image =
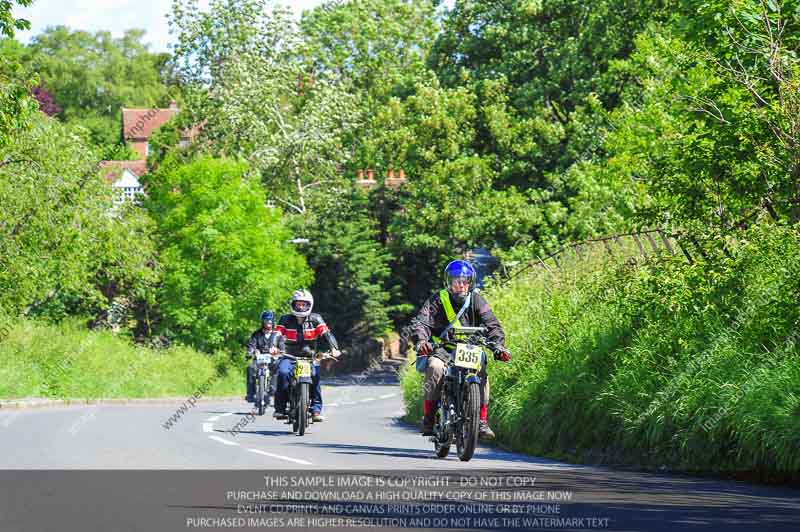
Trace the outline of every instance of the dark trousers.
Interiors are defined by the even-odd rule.
[[[282,358],[278,364],[277,379],[277,387],[275,397],[275,410],[281,412],[285,411],[288,397],[289,380],[295,369],[295,361],[288,358]],[[320,366],[316,365],[312,365],[311,378],[312,378],[311,397],[311,405],[313,413],[321,413],[323,405],[320,380]]]

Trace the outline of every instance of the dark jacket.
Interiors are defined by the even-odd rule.
[[[262,353],[268,353],[271,347],[277,347],[281,352],[285,350],[285,339],[275,328],[270,334],[266,334],[261,328],[252,333],[247,345],[248,354],[256,349]]]
[[[436,292],[425,302],[411,323],[412,335],[416,344],[431,341],[432,336],[440,336],[442,332],[448,325],[449,321],[441,301],[439,292]],[[503,348],[505,344],[505,336],[498,319],[494,314],[486,300],[477,292],[471,292],[472,300],[469,307],[459,319],[461,326],[482,326],[487,328],[487,338],[492,341],[499,347]],[[457,316],[462,305],[456,303],[448,293],[454,311]],[[452,331],[448,331],[447,337],[452,338]]]
[[[319,351],[317,347],[319,338],[324,338],[330,349],[338,349],[338,345],[336,340],[327,325],[319,314],[312,313],[303,321],[302,325],[298,323],[298,318],[291,314],[283,315],[278,322],[276,329],[285,339],[286,352],[294,356],[301,355],[304,347],[308,347],[315,352]]]

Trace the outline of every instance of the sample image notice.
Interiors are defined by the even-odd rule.
[[[219,494],[224,511],[214,514],[205,509],[185,518],[186,529],[225,528],[256,529],[268,528],[295,529],[352,528],[501,529],[608,529],[612,519],[606,515],[587,515],[585,509],[576,504],[580,499],[580,494],[532,473],[495,473],[465,474],[417,472],[383,473],[296,473],[276,472],[264,474],[259,485],[228,489]]]
[[[348,530],[353,529],[400,530],[544,530],[687,531],[708,532],[766,530],[780,532],[797,529],[800,501],[796,490],[777,487],[769,488],[682,477],[576,467],[502,471],[420,470],[355,471],[227,470],[163,471],[0,471],[0,528],[1,532],[116,530],[166,531],[255,530]]]
[[[205,509],[185,516],[186,529],[227,528],[252,529],[279,528],[283,529],[366,528],[482,529],[608,529],[611,522],[610,516],[590,514],[579,504],[580,492],[547,482],[546,478],[532,473],[491,473],[467,474],[411,472],[391,473],[296,473],[277,472],[264,474],[259,485],[227,489],[219,494],[222,512],[210,512]]]

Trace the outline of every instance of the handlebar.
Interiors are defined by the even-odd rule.
[[[288,358],[293,360],[302,359],[306,359],[325,360],[329,359],[337,361],[340,360],[340,357],[331,355],[331,352],[324,352],[312,353],[308,355],[302,355],[296,356],[284,352],[280,352],[278,356]],[[344,350],[339,352],[342,354],[345,354]]]

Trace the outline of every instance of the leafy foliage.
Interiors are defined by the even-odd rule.
[[[175,2],[172,22],[180,33],[175,63],[187,89],[187,116],[202,125],[201,148],[214,154],[234,154],[246,159],[266,187],[266,197],[284,208],[297,236],[310,238],[312,245],[302,248],[313,268],[321,293],[319,309],[332,309],[343,321],[330,320],[337,331],[375,333],[385,330],[387,309],[378,310],[386,299],[383,290],[387,257],[373,237],[374,230],[368,217],[356,210],[359,200],[341,170],[350,158],[344,142],[361,120],[357,97],[350,90],[351,85],[323,71],[310,82],[303,41],[288,13],[278,8],[269,10],[262,0],[241,0],[212,2],[208,13],[197,12],[193,2]]]
[[[116,151],[121,144],[121,107],[164,107],[172,100],[172,92],[169,88],[167,62],[170,55],[151,53],[143,42],[144,30],[129,30],[120,38],[113,38],[109,32],[90,33],[61,26],[49,28],[33,38],[32,42],[20,53],[20,58],[27,71],[36,74],[61,109],[58,116],[68,124],[79,125],[88,130],[91,143],[107,160],[119,155]],[[11,52],[6,45],[4,52]]]
[[[418,78],[425,74],[425,60],[435,38],[437,28],[434,18],[434,4],[428,0],[363,0],[356,2],[340,2],[333,0],[303,14],[301,29],[308,48],[306,54],[316,73],[348,80],[362,96],[360,105],[368,109],[385,102],[390,96],[399,96],[411,88]]]
[[[263,193],[246,164],[230,160],[201,158],[188,164],[165,162],[156,173],[148,178],[148,207],[157,223],[157,236],[164,277],[158,300],[165,334],[209,352],[224,348],[233,349],[241,345],[263,308],[280,308],[295,287],[310,285],[312,277],[303,259],[286,243],[292,236],[283,223],[279,212],[264,205]]]
[[[796,259],[800,240],[795,228],[766,223],[749,229],[728,256],[709,250],[709,259],[691,265],[680,257],[639,265],[606,256],[602,250],[587,261],[562,261],[562,271],[541,270],[492,287],[485,293],[505,328],[514,359],[511,364],[489,366],[493,397],[489,415],[500,440],[516,449],[562,458],[697,472],[748,473],[763,480],[796,479],[800,457],[797,446],[800,370],[796,326],[800,315],[792,302],[800,289],[800,268]],[[419,413],[421,386],[413,366],[404,373],[402,385],[409,413]]]
[[[25,19],[17,19],[12,16],[11,10],[15,3],[20,6],[26,7],[31,5],[33,0],[2,0],[0,3],[0,34],[13,39],[16,30],[25,30],[30,29],[30,22]]]
[[[43,313],[53,318],[63,317],[67,313],[93,313],[107,305],[107,299],[99,289],[114,283],[121,290],[143,291],[155,281],[150,263],[154,255],[148,236],[137,229],[147,222],[136,211],[129,216],[111,215],[111,188],[100,178],[93,153],[84,146],[73,130],[38,112],[33,101],[26,98],[24,114],[16,118],[23,126],[9,137],[0,152],[0,244],[0,304],[14,313]],[[117,246],[124,243],[125,253]]]

